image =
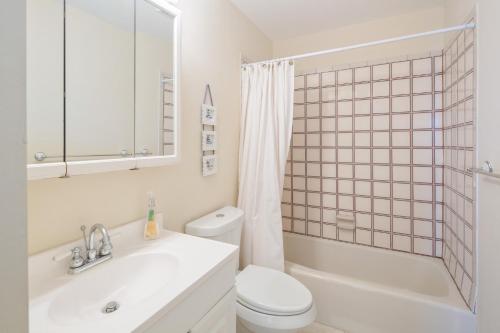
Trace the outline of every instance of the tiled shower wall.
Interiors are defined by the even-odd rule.
[[[475,232],[475,177],[466,169],[474,167],[475,163],[475,62],[474,31],[469,30],[459,34],[444,51],[445,88],[443,128],[444,132],[444,247],[443,260],[469,306],[473,307],[475,296]]]
[[[284,231],[432,256],[442,256],[443,166],[442,118],[443,58],[439,55],[361,67],[335,70],[297,76],[295,82],[295,101],[293,135],[283,194],[283,225]],[[337,228],[336,214],[355,216],[355,230]]]

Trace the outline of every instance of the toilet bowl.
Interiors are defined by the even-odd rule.
[[[312,323],[316,316],[316,311],[311,294],[307,288],[294,278],[282,272],[271,269],[253,265],[249,265],[236,276],[237,304],[237,314],[241,322],[246,328],[255,333],[292,333]]]
[[[247,329],[254,333],[295,333],[300,329],[309,325],[313,322],[316,316],[316,311],[311,292],[297,280],[283,272],[272,269],[254,265],[250,265],[237,274],[236,279],[237,303],[237,314],[240,321]],[[233,244],[239,246],[240,242],[243,219],[243,211],[237,208],[228,206],[186,224],[186,233],[197,236]]]

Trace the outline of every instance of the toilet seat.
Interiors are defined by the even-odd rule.
[[[297,280],[283,272],[259,266],[249,265],[241,272],[236,276],[236,287],[238,298],[238,303],[244,307],[262,314],[276,316],[291,316],[303,314],[312,308],[313,304],[313,299],[309,290]]]

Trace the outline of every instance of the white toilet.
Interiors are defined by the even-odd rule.
[[[236,279],[237,301],[237,314],[241,322],[246,328],[255,333],[294,333],[299,329],[310,325],[316,317],[316,309],[310,291],[297,280],[283,272],[259,266],[249,265],[242,271],[238,273]],[[229,243],[240,246],[240,242],[243,219],[243,211],[234,207],[228,206],[186,224],[186,233],[192,235]]]

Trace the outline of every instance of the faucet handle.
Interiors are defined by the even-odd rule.
[[[76,247],[71,250],[72,254],[70,265],[71,268],[76,268],[80,267],[84,264],[84,260],[82,256],[81,255],[81,249],[80,247]]]

